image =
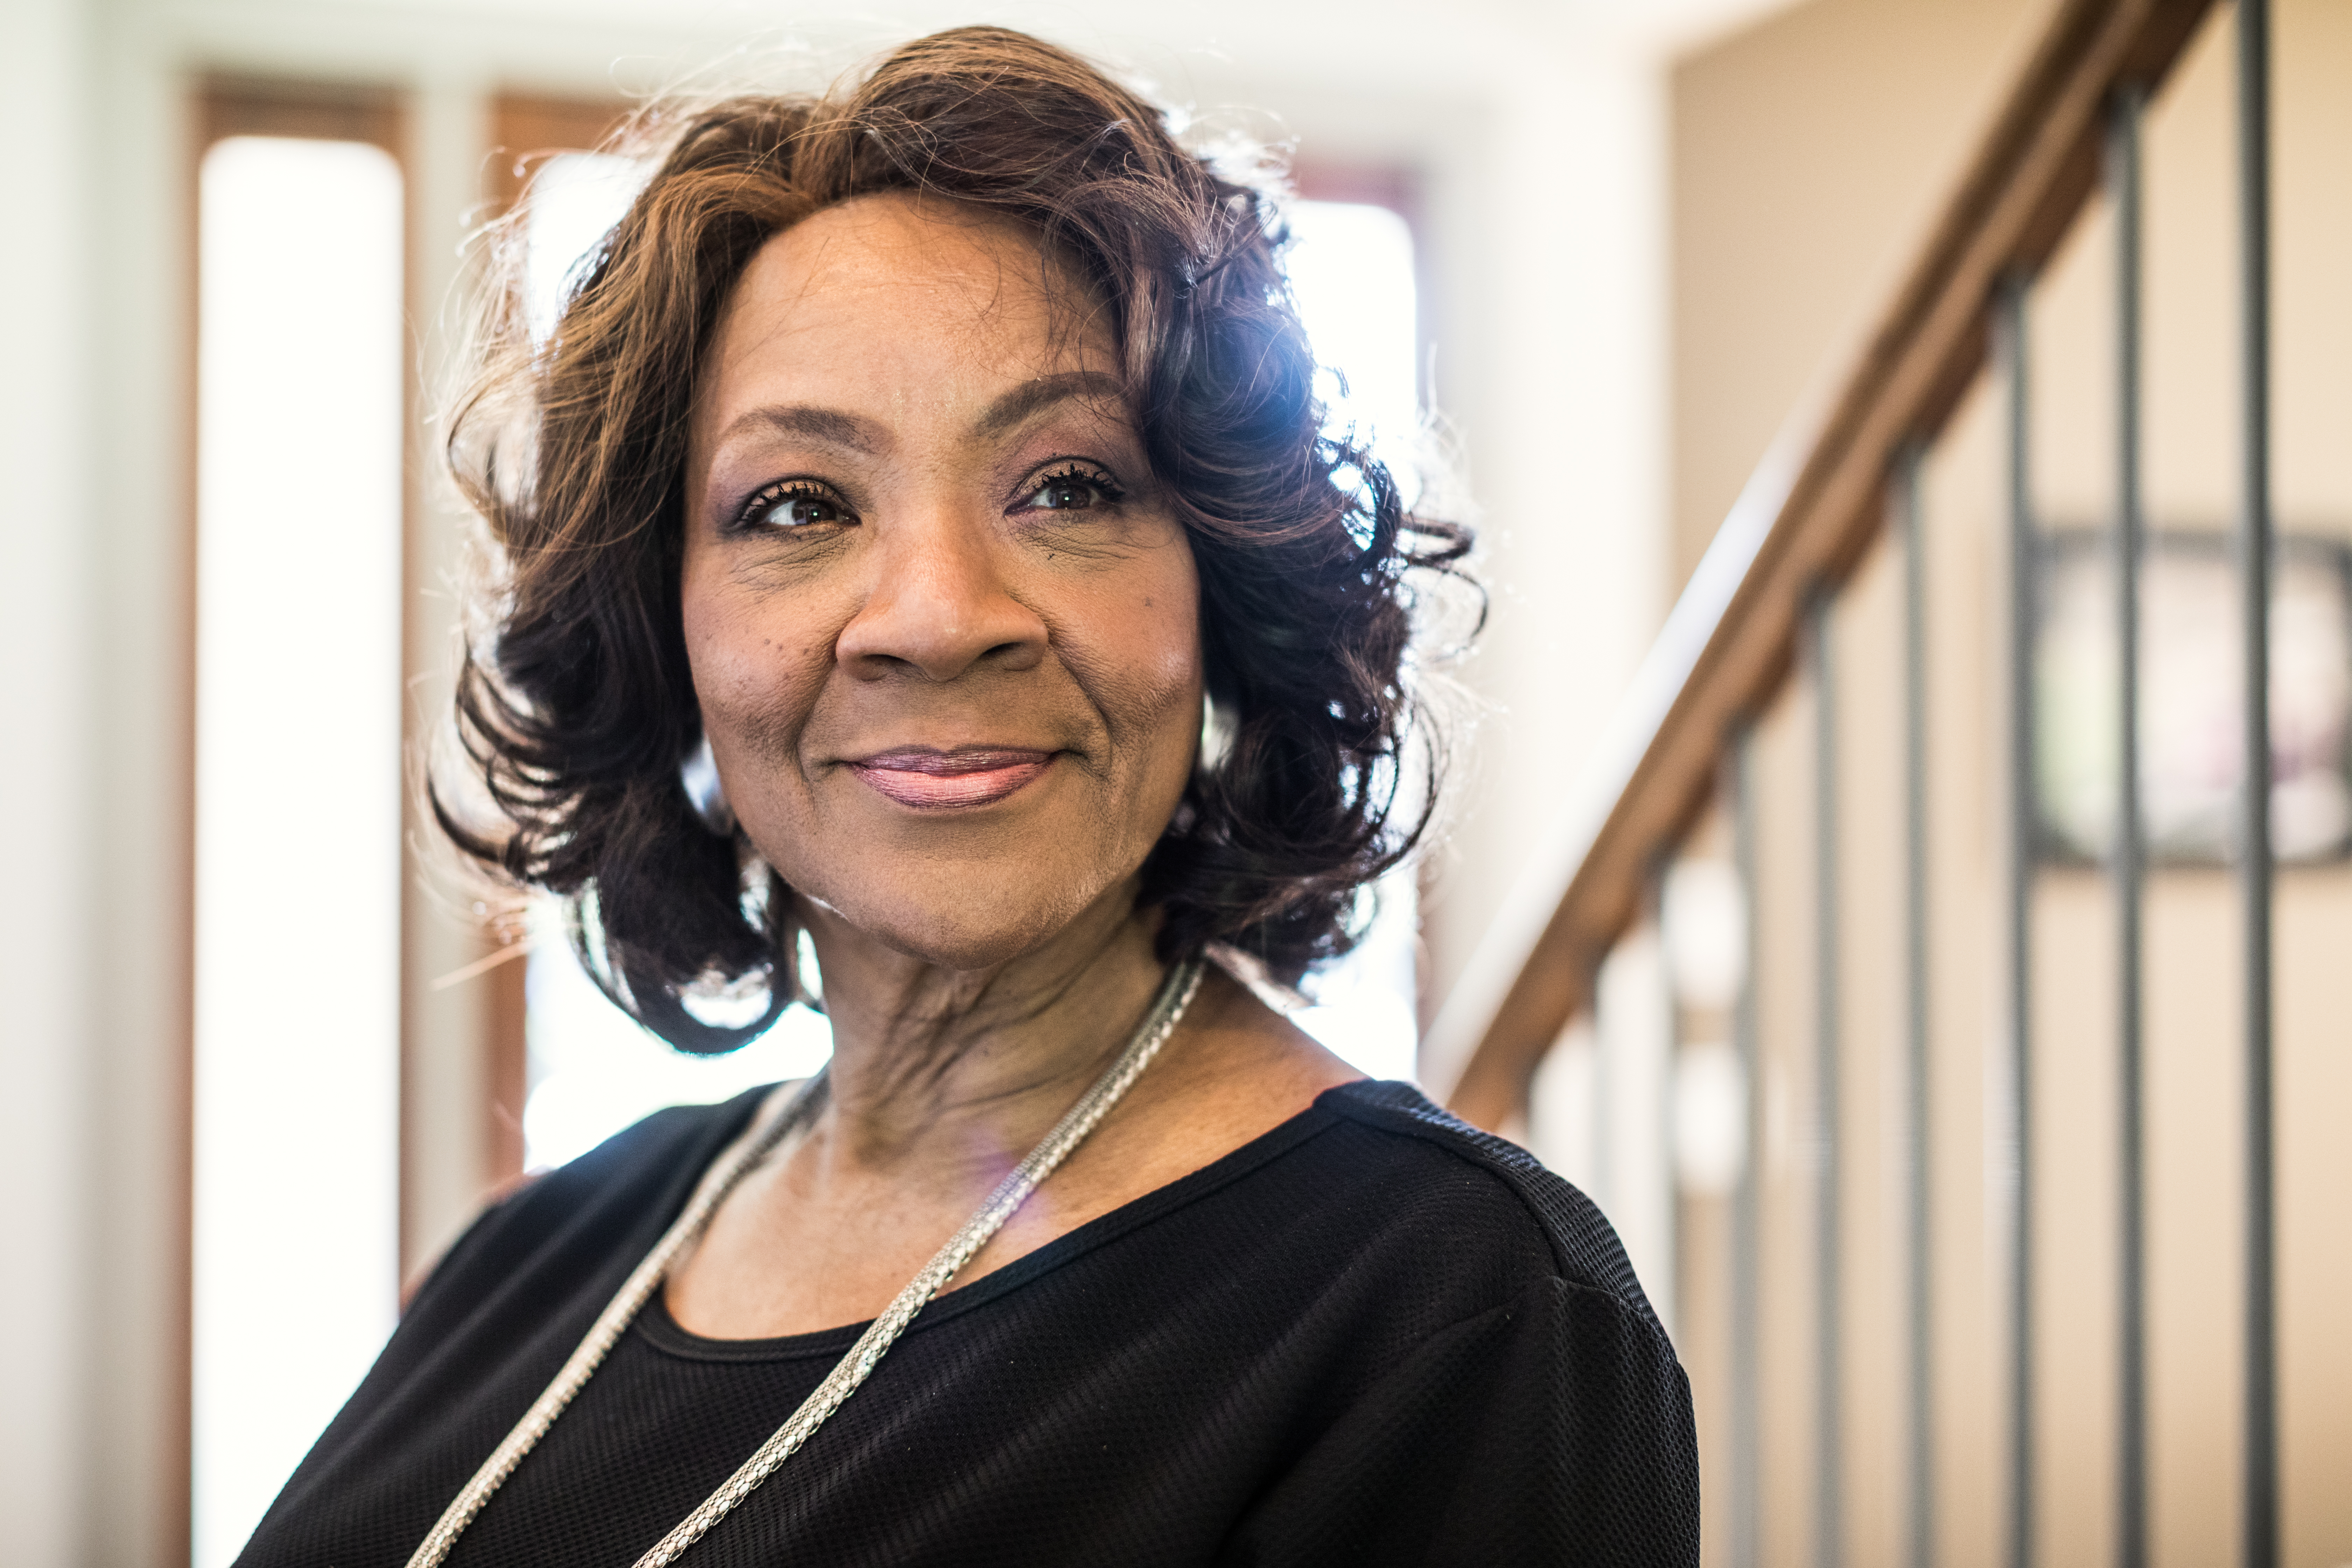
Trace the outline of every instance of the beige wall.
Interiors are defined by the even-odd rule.
[[[1685,572],[1775,423],[1863,320],[1937,194],[1938,184],[2043,7],[2038,4],[1816,2],[1684,63],[1675,75],[1674,475],[1677,562]],[[2001,1176],[2004,530],[1999,385],[1977,387],[1932,455],[1927,476],[1931,676],[1930,750],[1939,1544],[1948,1564],[2000,1560],[2004,1247]],[[2151,1487],[2157,1563],[2231,1562],[2239,1529],[2242,1081],[2235,891],[2222,872],[2174,870],[2154,876],[2147,912]],[[1885,545],[1864,563],[1838,610],[1844,1092],[1847,1556],[1856,1563],[1900,1561],[1902,1164],[1898,774],[1899,552]],[[2048,870],[2034,894],[2039,1549],[2045,1563],[2100,1562],[2112,1554],[2115,1479],[2115,925],[2108,885],[2095,871]],[[2277,976],[2286,1562],[2324,1568],[2352,1560],[2352,1144],[2340,1131],[2352,1095],[2352,868],[2331,867],[2281,873]],[[1811,692],[1801,677],[1761,725],[1759,757],[1765,832],[1759,903],[1765,1104],[1766,1562],[1806,1562],[1811,1552],[1811,1215],[1821,1125],[1812,1115]],[[2147,134],[2147,492],[2159,522],[2226,524],[2236,481],[2230,19],[2223,10],[2152,108]],[[2352,533],[2352,310],[2342,287],[2352,224],[2352,10],[2329,0],[2288,0],[2278,7],[2276,489],[2284,527]],[[2095,207],[2056,259],[2033,300],[2035,498],[2046,519],[2097,524],[2112,500],[2111,227]],[[1724,1287],[1719,1227],[1685,1226],[1685,1301]]]
[[[1783,419],[1819,376],[1832,371],[1896,278],[2052,6],[2049,0],[1810,0],[1675,64],[1670,84],[1673,583],[1680,586]]]

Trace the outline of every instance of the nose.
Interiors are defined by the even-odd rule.
[[[1013,595],[985,526],[941,513],[877,529],[868,597],[836,638],[836,659],[856,678],[872,680],[913,674],[935,682],[950,682],[979,665],[1013,671],[1034,668],[1044,656],[1049,635],[1043,620]]]

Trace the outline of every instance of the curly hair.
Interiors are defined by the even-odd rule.
[[[1012,217],[1076,269],[1102,302],[1143,450],[1185,530],[1197,563],[1206,687],[1233,726],[1222,764],[1201,770],[1141,870],[1141,902],[1158,908],[1163,959],[1227,942],[1289,981],[1353,945],[1358,890],[1407,856],[1428,826],[1444,750],[1418,712],[1410,659],[1423,584],[1458,574],[1468,530],[1408,511],[1391,476],[1351,435],[1327,435],[1312,357],[1279,261],[1285,234],[1269,196],[1182,148],[1152,105],[1077,57],[1018,32],[968,26],[908,43],[831,96],[741,97],[690,110],[646,110],[618,144],[651,148],[658,166],[625,216],[577,270],[551,337],[533,342],[514,267],[490,308],[475,374],[449,416],[446,454],[459,488],[488,526],[491,568],[455,701],[468,793],[486,788],[488,815],[458,807],[445,778],[430,784],[432,810],[458,848],[507,881],[570,900],[582,958],[613,999],[679,1048],[724,1051],[753,1037],[799,992],[788,892],[744,838],[714,836],[692,812],[678,771],[701,733],[682,629],[683,476],[696,379],[723,300],[764,241],[815,210],[876,192],[920,192]],[[684,1005],[688,996],[763,988],[764,1015],[735,1028],[709,1023]]]

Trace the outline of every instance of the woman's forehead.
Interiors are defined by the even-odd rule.
[[[755,254],[730,297],[714,346],[720,378],[768,356],[825,366],[827,353],[845,353],[874,366],[908,359],[931,366],[966,359],[1023,377],[1055,371],[1113,369],[1115,353],[1108,320],[1087,289],[1048,258],[1033,231],[999,215],[932,197],[887,192],[825,208],[774,236]]]

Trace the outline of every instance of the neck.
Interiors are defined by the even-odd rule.
[[[805,900],[801,911],[818,957],[835,1042],[827,1109],[817,1130],[830,1159],[875,1169],[946,1163],[943,1177],[989,1183],[1020,1159],[1116,1056],[1144,1013],[1165,972],[1153,953],[1153,920],[1135,909],[1132,883],[1117,888],[1047,943],[1003,963],[974,971],[941,967],[894,950]]]

